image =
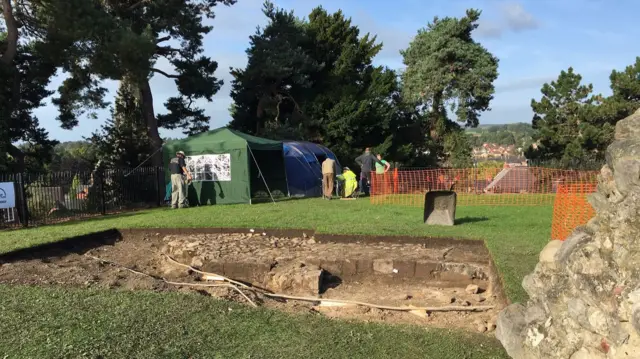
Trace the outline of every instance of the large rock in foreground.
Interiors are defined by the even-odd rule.
[[[598,214],[586,226],[578,228],[565,242],[552,241],[543,250],[534,272],[525,277],[522,284],[531,299],[525,305],[513,304],[501,312],[498,319],[496,335],[511,357],[517,359],[535,359],[640,358],[640,110],[631,116],[619,122],[616,127],[615,140],[609,147],[606,154],[607,163],[600,173],[597,193],[591,196],[590,201]]]

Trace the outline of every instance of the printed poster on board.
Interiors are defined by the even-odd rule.
[[[231,181],[230,154],[212,154],[208,155],[204,155],[188,156],[185,158],[186,166],[189,171],[192,175],[194,181]]]
[[[15,197],[14,182],[0,182],[0,209],[15,208]]]

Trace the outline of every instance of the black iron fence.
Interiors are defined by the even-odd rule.
[[[0,173],[0,229],[37,226],[56,223],[79,218],[96,216],[124,211],[161,206],[164,202],[166,191],[163,168],[149,167],[134,169],[123,169],[77,172],[19,173]]]

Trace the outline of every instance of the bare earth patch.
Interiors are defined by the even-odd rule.
[[[429,247],[419,243],[354,242],[350,243],[323,242],[307,237],[290,238],[274,237],[258,233],[165,235],[158,233],[148,233],[144,235],[130,235],[110,245],[70,249],[47,248],[17,255],[7,255],[0,258],[0,283],[104,288],[126,290],[187,291],[242,302],[247,300],[230,288],[207,288],[170,285],[161,280],[134,273],[122,267],[97,260],[102,259],[172,282],[203,283],[197,274],[168,260],[167,255],[179,262],[207,272],[212,272],[277,293],[326,299],[342,299],[395,307],[494,306],[494,309],[478,312],[431,312],[421,316],[407,312],[378,309],[362,306],[324,307],[312,302],[271,299],[249,294],[252,300],[260,305],[290,312],[314,312],[334,318],[466,329],[476,331],[492,331],[496,316],[505,303],[494,283],[496,277],[486,251],[478,250],[478,246],[468,246],[451,241],[451,245]]]

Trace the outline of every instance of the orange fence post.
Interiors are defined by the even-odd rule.
[[[375,172],[374,172],[370,174],[371,180],[369,184],[369,189],[370,203],[375,204],[378,194],[376,190],[376,176]]]
[[[396,168],[395,167],[393,176],[394,182],[394,194],[397,194],[398,192],[398,169]]]

